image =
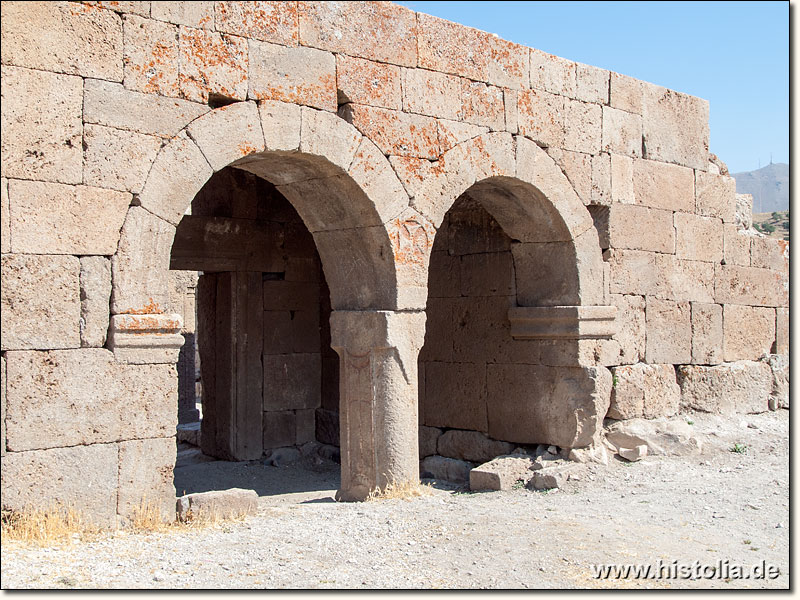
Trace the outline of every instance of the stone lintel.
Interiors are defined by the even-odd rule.
[[[150,364],[177,363],[180,350],[186,338],[181,334],[182,322],[181,316],[177,314],[121,314],[111,316],[108,340],[108,347],[113,351],[117,362],[132,364]]]
[[[511,335],[515,340],[534,339],[588,339],[611,338],[616,332],[615,320],[617,311],[616,306],[553,306],[551,307],[511,307],[508,314],[511,327]]]

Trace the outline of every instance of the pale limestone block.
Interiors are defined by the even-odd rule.
[[[106,340],[109,323],[109,311],[111,291],[111,263],[108,258],[101,256],[82,256],[80,260],[81,336],[81,347],[104,347]]]
[[[644,82],[629,76],[620,74],[615,72],[611,72],[610,77],[610,106],[635,114],[641,115],[643,106],[643,90]]]
[[[752,267],[729,265],[715,265],[715,282],[714,286],[716,302],[726,304],[781,307],[788,306],[789,296],[789,281],[788,274],[771,270]]]
[[[530,84],[532,88],[571,98],[576,97],[576,78],[577,64],[564,58],[549,54],[537,49],[530,49]]]
[[[486,32],[471,28],[436,17],[417,12],[418,36],[418,58],[420,67],[437,71],[458,75],[477,81],[487,81],[491,54],[490,49],[492,35]]]
[[[565,134],[563,146],[564,149],[596,154],[601,150],[602,134],[603,110],[599,105],[566,99],[564,109],[564,122]]]
[[[342,113],[344,118],[375,143],[385,155],[416,157],[432,160],[438,159],[441,153],[438,136],[438,123],[433,118],[380,108],[354,104],[349,104],[346,111]]]
[[[260,100],[277,100],[299,104],[334,112],[337,108],[336,67],[336,60],[333,54],[312,48],[283,46],[250,40],[249,98]]]
[[[725,361],[748,360],[756,360],[765,354],[771,353],[776,340],[776,317],[774,308],[764,307],[742,306],[731,304],[725,304],[723,308],[723,352]]]
[[[86,123],[98,124],[139,133],[171,138],[179,133],[187,124],[210,110],[208,106],[184,100],[168,98],[126,90],[122,85],[99,80],[86,79],[83,107],[83,118]]]
[[[610,303],[618,308],[616,317],[617,331],[614,337],[620,345],[619,361],[622,365],[636,363],[644,359],[645,355],[646,328],[645,313],[645,299],[641,296],[632,295],[610,294]]]
[[[130,207],[122,228],[118,252],[112,258],[112,314],[120,314],[132,312],[151,313],[160,313],[166,310],[169,300],[168,272],[171,248],[175,233],[175,226],[140,207]]]
[[[6,452],[6,434],[5,430],[6,410],[6,360],[4,356],[0,356],[0,456],[5,456]]]
[[[788,354],[789,352],[790,333],[789,324],[789,308],[779,308],[776,309],[776,344],[775,353],[780,354]]]
[[[83,132],[81,118],[81,99],[83,92],[83,81],[78,77],[12,67],[3,65],[0,80],[2,91],[2,105],[0,109],[3,133],[1,147],[3,177],[34,179],[74,184],[82,183],[81,138]],[[5,47],[5,16],[3,22],[3,47]]]
[[[680,405],[680,388],[677,383],[675,370],[673,364],[640,364],[615,367],[611,369],[614,384],[611,396],[611,401],[607,417],[613,419],[645,418],[649,419],[672,416],[678,412]]]
[[[630,157],[612,154],[610,158],[611,164],[611,198],[613,202],[618,202],[627,204],[631,204],[635,203],[633,161]]]
[[[7,2],[2,5],[2,63],[46,71],[106,79],[110,81],[123,81],[123,40],[122,19],[115,13],[72,2]]]
[[[516,483],[528,479],[534,463],[533,458],[522,454],[510,455],[500,456],[471,470],[470,475],[470,491],[490,490],[494,491],[511,490]]]
[[[119,480],[117,508],[120,517],[129,522],[145,505],[156,512],[165,523],[175,521],[175,491],[173,474],[176,458],[176,446],[174,437],[137,440],[125,441],[119,443]]]
[[[689,302],[677,302],[649,297],[646,300],[646,325],[647,329],[646,352],[646,361],[651,364],[663,363],[668,364],[685,364],[691,362],[691,349],[692,337],[691,312]]]
[[[736,181],[731,177],[697,170],[695,174],[696,205],[697,213],[701,215],[721,218],[726,223],[734,223],[737,208]]]
[[[740,230],[733,224],[723,224],[723,254],[726,265],[751,266],[751,240],[755,237],[745,231]]]
[[[79,258],[72,256],[47,256],[8,254],[2,256],[2,309],[0,313],[2,336],[0,341],[3,350],[80,348],[80,288],[79,279],[80,267]]]
[[[611,190],[611,165],[610,156],[606,154],[599,154],[592,157],[592,172],[591,203],[599,205],[608,205],[612,203]]]
[[[301,152],[322,156],[345,172],[349,169],[358,148],[361,142],[362,136],[357,129],[334,114],[303,107],[301,111],[301,133],[300,148]]]
[[[530,64],[529,48],[502,39],[496,36],[490,36],[489,40],[490,56],[488,63],[488,73],[487,82],[494,85],[515,89],[525,89],[529,87]]]
[[[608,230],[608,239],[611,247],[658,252],[668,254],[674,254],[676,240],[672,212],[636,205],[614,203],[609,207]]]
[[[187,134],[183,133],[173,139],[162,148],[155,160],[139,197],[141,206],[154,214],[175,225],[179,223],[194,197],[212,175],[213,171],[203,153]]]
[[[438,119],[439,145],[441,151],[446,152],[460,143],[489,132],[489,128],[467,123]]]
[[[298,9],[296,4],[291,2],[275,2],[257,1],[255,2],[216,2],[214,7],[213,24],[218,31],[248,38],[289,46],[296,46],[298,42]]]
[[[498,456],[511,453],[514,447],[512,443],[491,439],[483,433],[476,431],[467,431],[455,429],[450,429],[440,436],[437,443],[438,455],[474,462],[483,462],[491,460]]]
[[[146,17],[150,16],[150,9],[153,2],[147,1],[123,1],[113,0],[104,1],[83,1],[84,4],[96,6],[117,13],[127,13],[134,14]]]
[[[231,488],[224,490],[216,490],[194,493],[179,497],[176,503],[177,514],[180,520],[189,520],[189,515],[200,520],[235,519],[256,513],[258,505],[258,496],[254,489]],[[293,448],[283,448],[286,454],[299,456],[299,451]],[[276,466],[280,463],[276,461],[275,452],[270,457],[272,464]]]
[[[698,302],[711,303],[715,301],[715,267],[713,263],[679,259],[671,256],[661,255],[658,275],[663,278],[664,284],[662,296],[671,299],[681,301],[685,300]]]
[[[0,253],[11,253],[11,248],[10,208],[9,206],[8,183],[7,179],[3,178],[0,181]]]
[[[96,125],[86,125],[84,129],[84,183],[88,185],[138,193],[141,189],[154,160],[162,144],[160,137]]]
[[[337,91],[339,104],[351,102],[397,110],[402,109],[403,102],[402,85],[402,69],[396,66],[362,59],[339,54],[336,58]]]
[[[85,348],[77,350],[41,352],[13,352],[7,354],[7,407],[6,430],[8,450],[16,452],[58,446],[72,446],[114,442],[132,438],[137,439],[174,436],[177,419],[177,373],[173,365],[122,365],[115,362],[113,353],[104,349]]]
[[[753,224],[752,218],[753,210],[753,196],[750,194],[737,194],[735,195],[736,201],[736,206],[734,218],[734,222],[737,228],[748,230],[752,228]]]
[[[420,69],[403,69],[403,110],[407,112],[455,120],[460,120],[462,116],[462,91],[460,78],[451,75]]]
[[[486,85],[480,82],[474,82],[467,80],[462,80],[462,100],[463,106],[462,117],[466,122],[488,127],[494,131],[501,131],[505,129],[505,112],[502,88]]]
[[[301,109],[298,105],[269,100],[265,100],[258,103],[259,112],[267,151],[277,151],[281,150],[288,151],[300,149],[301,121]]]
[[[610,75],[610,71],[593,66],[580,63],[577,63],[576,80],[576,93],[575,98],[582,101],[598,103],[604,105],[609,104]]]
[[[661,209],[693,213],[695,205],[694,174],[692,169],[670,164],[648,160],[634,159],[634,190],[636,203]]]
[[[559,148],[548,148],[547,152],[554,160],[563,171],[572,186],[584,204],[588,205],[591,201],[592,185],[592,156],[584,153],[562,150]]]
[[[683,365],[678,368],[677,377],[681,390],[681,408],[727,415],[739,413],[759,413],[768,411],[768,400],[772,385],[772,378],[769,365],[763,362],[740,361],[732,363],[727,363],[716,366],[705,366]]]
[[[709,127],[709,101],[650,84],[644,84],[643,105],[643,130],[646,158],[680,165],[704,171],[708,169]]]
[[[374,206],[382,223],[399,216],[402,211],[408,207],[409,199],[402,185],[387,159],[380,151],[377,146],[366,137],[362,137],[360,144],[356,151],[348,172]],[[372,219],[365,216],[358,224],[371,224]]]
[[[103,528],[111,529],[117,527],[118,449],[116,444],[94,444],[89,446],[80,446],[23,452],[8,452],[2,459],[2,477],[3,507],[20,511],[34,509],[44,510],[50,508],[56,500],[86,516],[93,523]]]
[[[159,21],[129,15],[124,18],[124,84],[126,88],[163,96],[179,96],[179,58],[178,27]]]
[[[642,118],[638,115],[606,106],[602,110],[602,151],[637,158],[641,157],[642,151]]]
[[[789,242],[785,240],[758,236],[751,237],[751,266],[773,270],[788,273],[789,269]]]
[[[518,133],[518,91],[506,89],[503,91],[505,120],[505,130],[513,134]]]
[[[212,110],[188,125],[187,131],[189,136],[199,148],[214,171],[219,171],[231,163],[253,153],[263,152],[265,148],[263,135],[257,106],[252,102],[239,102]]]
[[[721,305],[693,302],[691,306],[692,332],[692,364],[717,365],[723,361],[723,310]]]
[[[237,100],[246,100],[248,92],[248,42],[245,38],[182,26],[179,32],[180,69],[179,84],[181,95],[190,100],[207,103],[210,93]]]
[[[564,117],[565,101],[563,97],[543,91],[530,89],[518,92],[518,129],[521,134],[546,147],[563,147],[565,138]]]
[[[195,0],[191,1],[152,2],[151,11],[150,15],[154,19],[165,21],[178,25],[182,25],[199,28],[210,29],[214,27],[214,8],[215,2],[211,1]]]
[[[674,218],[676,241],[676,257],[699,261],[719,263],[723,257],[723,222],[717,218],[697,216],[693,214],[675,213]]]

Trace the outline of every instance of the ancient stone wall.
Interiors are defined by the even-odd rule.
[[[515,304],[507,312],[509,335],[537,347],[541,364],[573,369],[578,376],[556,384],[549,396],[560,410],[574,402],[592,410],[572,410],[576,444],[596,438],[601,416],[655,416],[681,410],[766,410],[768,388],[777,407],[785,390],[785,357],[788,353],[788,245],[740,230],[733,181],[708,153],[708,103],[698,98],[501,40],[495,36],[387,3],[325,2],[6,2],[2,3],[2,169],[0,211],[2,278],[3,505],[14,507],[68,501],[108,525],[127,518],[143,496],[160,500],[165,518],[174,513],[172,478],[178,399],[177,366],[189,321],[170,296],[170,263],[174,237],[193,199],[214,174],[231,165],[269,181],[290,202],[312,235],[330,292],[330,345],[338,353],[342,456],[342,498],[357,499],[391,479],[414,478],[417,471],[417,354],[423,346],[431,248],[450,207],[468,189],[512,241]],[[525,406],[539,366],[519,363],[504,374],[503,392]],[[320,331],[323,381],[334,382],[327,332]]]

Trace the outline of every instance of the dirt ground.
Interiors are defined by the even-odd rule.
[[[333,495],[338,483],[338,464],[306,460],[291,467],[270,467],[255,463],[208,462],[175,468],[178,493],[235,487],[254,489],[260,494],[259,514],[241,521],[179,532],[136,534],[120,531],[90,542],[43,548],[7,543],[2,546],[2,588],[651,588],[789,588],[789,411],[725,418],[708,415],[686,416],[704,442],[703,455],[682,457],[648,457],[634,464],[613,458],[608,466],[586,465],[562,489],[539,493],[522,488],[505,492],[469,493],[435,482],[430,496],[409,500],[395,499],[353,504],[334,503]],[[661,567],[661,578],[597,578],[592,567],[611,564]],[[679,569],[713,576],[709,579],[669,578],[670,570],[680,575]],[[738,568],[746,567],[750,579],[736,579]],[[751,567],[757,576],[779,573],[776,578],[752,578]]]

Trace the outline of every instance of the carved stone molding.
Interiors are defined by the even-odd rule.
[[[181,334],[182,320],[179,314],[121,314],[111,316],[108,340],[108,348],[113,351],[117,361],[129,364],[150,364],[177,363],[180,350],[185,340]]]
[[[534,339],[592,339],[611,338],[616,332],[615,317],[618,309],[614,306],[554,306],[550,307],[511,307],[508,314],[511,327],[511,335],[516,340]]]

